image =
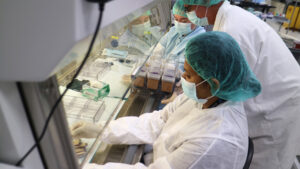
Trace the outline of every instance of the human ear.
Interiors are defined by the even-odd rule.
[[[215,89],[213,90],[215,90],[219,89],[220,85],[220,83],[216,78],[212,78],[211,80],[214,84]]]

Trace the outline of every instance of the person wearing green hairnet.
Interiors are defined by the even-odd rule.
[[[175,26],[171,27],[169,31],[162,37],[157,46],[154,50],[153,55],[154,56],[149,59],[155,59],[155,57],[163,58],[173,60],[179,59],[180,64],[181,62],[183,67],[184,59],[184,50],[186,45],[189,40],[205,31],[203,27],[199,27],[189,21],[185,12],[184,11],[184,6],[183,2],[179,1],[177,1],[174,5],[172,10],[175,21]]]
[[[102,137],[102,141],[111,144],[153,144],[153,162],[148,166],[138,163],[132,165],[116,163],[108,163],[104,165],[88,164],[83,169],[114,169],[118,168],[127,169],[226,169],[242,169],[246,160],[248,148],[248,135],[247,120],[242,102],[259,94],[261,90],[260,84],[250,69],[238,45],[234,39],[226,33],[220,32],[210,32],[200,34],[189,41],[185,50],[186,60],[184,65],[185,71],[182,76],[182,84],[184,93],[180,95],[172,102],[168,104],[161,110],[150,113],[145,113],[138,117],[123,117],[111,122],[104,131]],[[102,128],[89,123],[89,125],[76,125],[72,131],[73,138],[82,137],[95,137]]]
[[[173,61],[178,63],[179,71],[182,72],[183,70],[183,66],[185,58],[184,57],[184,51],[185,47],[189,40],[198,35],[205,32],[204,27],[197,26],[189,21],[186,14],[184,10],[184,4],[180,1],[176,1],[174,5],[172,10],[175,21],[175,26],[171,27],[170,29],[161,39],[154,50],[153,54],[150,58],[150,60],[157,59],[161,60],[161,57],[169,62],[173,62]],[[174,100],[177,95],[182,92],[180,87],[176,87],[171,97],[162,100],[162,104],[166,104]]]
[[[267,23],[245,10],[237,6],[231,5],[228,1],[214,0],[179,0],[184,3],[189,20],[200,26],[204,26],[207,30],[220,31],[230,34],[239,44],[252,70],[260,81],[262,85],[262,93],[258,96],[245,102],[244,106],[247,112],[249,129],[249,136],[253,139],[254,145],[254,154],[250,169],[291,169],[296,156],[300,151],[300,133],[298,129],[300,128],[300,117],[299,113],[300,107],[300,69],[299,65],[292,54],[278,34]]]

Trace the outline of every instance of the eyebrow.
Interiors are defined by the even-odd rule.
[[[186,12],[190,12],[190,11],[192,7],[193,6],[186,6],[188,7],[184,7],[184,11]]]
[[[184,66],[184,71],[188,73],[191,73],[185,68]]]

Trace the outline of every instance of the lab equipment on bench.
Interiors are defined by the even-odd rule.
[[[105,103],[102,101],[95,101],[91,99],[86,99],[82,97],[79,97],[66,95],[63,99],[63,103],[65,108],[67,117],[70,118],[74,119],[87,121],[91,122],[96,123],[98,122],[101,116],[105,110]]]

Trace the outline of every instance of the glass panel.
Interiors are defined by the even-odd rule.
[[[63,103],[70,127],[79,121],[82,121],[105,125],[109,123],[109,119],[115,119],[119,111],[129,95],[131,91],[132,81],[140,71],[143,66],[155,47],[157,43],[164,34],[159,24],[161,23],[159,13],[152,14],[150,10],[140,10],[100,30],[99,37],[94,47],[90,57],[73,84],[63,99]],[[65,66],[56,74],[60,87],[61,93],[70,82],[83,58],[90,42],[91,37],[87,37],[75,45],[65,58],[66,62]],[[94,138],[86,139],[86,138],[72,140],[80,164],[84,162],[89,162],[95,152],[102,142]]]

